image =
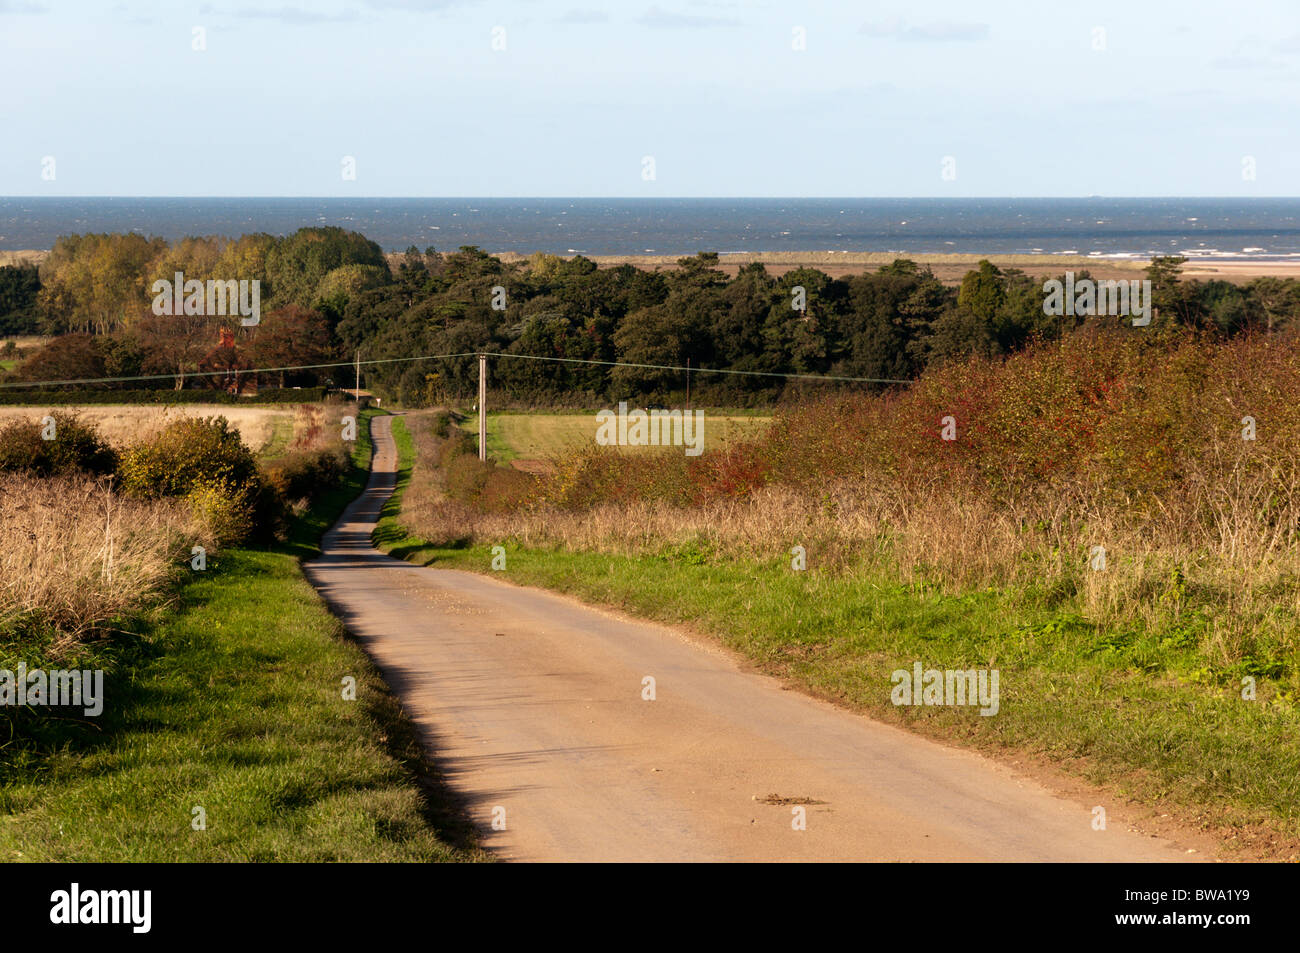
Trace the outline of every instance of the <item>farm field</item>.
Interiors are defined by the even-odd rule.
[[[33,335],[16,335],[0,337],[0,350],[5,356],[0,359],[0,374],[4,374],[15,369],[31,352],[38,349],[53,339],[49,336]]]
[[[93,405],[82,407],[0,406],[0,428],[14,419],[39,420],[52,411],[76,412],[96,426],[108,441],[116,447],[122,447],[160,429],[169,422],[185,417],[225,417],[239,432],[245,443],[256,453],[265,459],[274,457],[286,450],[294,438],[319,421],[325,411],[322,405],[282,405],[262,407],[240,407],[223,404],[147,405]]]
[[[597,425],[594,411],[577,413],[516,413],[488,414],[488,456],[501,462],[546,460],[582,447],[594,445]],[[772,420],[771,416],[706,412],[704,431],[706,448],[715,449],[737,440],[758,435]],[[459,421],[461,428],[472,434],[477,435],[477,417],[471,414]],[[626,447],[628,451],[641,452],[657,450],[653,447]]]

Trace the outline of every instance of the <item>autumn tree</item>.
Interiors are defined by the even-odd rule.
[[[264,314],[252,337],[251,350],[254,366],[261,368],[278,368],[307,366],[328,363],[336,358],[327,321],[321,312],[289,304]],[[286,371],[280,369],[277,373],[280,388],[286,384]]]
[[[17,367],[14,376],[18,381],[84,381],[95,380],[106,376],[104,354],[99,340],[89,333],[82,332],[59,336],[36,350]]]
[[[77,235],[60,238],[40,269],[41,290],[37,300],[47,328],[50,332],[77,331],[105,334],[118,329],[136,317],[151,300],[152,266],[168,249],[161,238],[148,239],[135,233]]]
[[[141,368],[147,374],[174,374],[174,385],[177,390],[183,389],[186,377],[196,371],[198,363],[218,341],[218,323],[205,315],[149,315],[138,321],[134,329],[142,355]]]
[[[261,300],[266,301],[271,298],[275,290],[268,276],[268,257],[278,241],[275,237],[265,233],[251,233],[226,243],[213,269],[214,275],[223,280],[257,280],[261,282],[260,289]]]

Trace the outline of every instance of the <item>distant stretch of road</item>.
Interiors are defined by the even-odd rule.
[[[509,571],[490,576],[413,566],[381,554],[369,542],[380,509],[394,485],[397,459],[388,416],[372,420],[376,451],[369,487],[325,537],[322,557],[308,564],[308,575],[371,655],[422,731],[428,749],[467,804],[487,848],[512,861],[777,861],[1167,861],[1188,859],[1182,850],[1165,840],[1134,833],[1119,823],[1094,831],[1091,805],[1060,798],[1030,779],[974,753],[954,750],[783,688],[778,680],[752,672],[727,652],[664,626],[638,623],[557,595],[509,584]],[[646,700],[645,678],[654,678],[654,700]]]

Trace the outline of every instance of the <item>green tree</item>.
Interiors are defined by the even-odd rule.
[[[1166,320],[1177,318],[1186,321],[1187,317],[1186,304],[1180,280],[1182,267],[1186,260],[1183,256],[1154,256],[1145,271],[1146,276],[1151,282],[1151,294],[1153,307],[1157,313],[1162,313]]]
[[[996,325],[1006,294],[1005,279],[1001,271],[987,260],[981,260],[975,270],[968,272],[962,281],[958,295],[958,305],[971,314],[974,318],[987,324],[991,329]]]
[[[786,273],[774,284],[772,301],[763,328],[763,365],[765,370],[783,373],[816,373],[826,370],[830,349],[828,335],[835,324],[836,303],[843,289],[821,271],[809,268],[799,268]]]
[[[1282,279],[1268,276],[1255,279],[1246,286],[1251,313],[1259,318],[1253,323],[1261,324],[1269,331],[1288,328],[1295,325],[1300,314],[1300,283],[1291,278]]]
[[[610,376],[611,396],[651,395],[663,397],[675,390],[685,388],[685,373],[679,370],[661,369],[683,367],[689,358],[697,367],[704,340],[703,325],[699,320],[698,301],[687,295],[673,295],[663,304],[640,309],[626,316],[613,335],[618,362],[633,364],[657,365],[661,367],[615,367]]]
[[[38,268],[33,263],[0,267],[0,335],[14,335],[35,333],[39,326],[37,300],[41,288]]]
[[[351,298],[363,292],[389,283],[392,279],[388,271],[372,265],[348,264],[331,270],[324,276],[317,289],[315,306],[326,318],[330,327],[336,326],[342,318]]]
[[[276,243],[267,253],[266,264],[267,275],[272,289],[272,305],[277,307],[293,304],[306,308],[312,307],[318,300],[321,283],[331,271],[349,264],[367,265],[379,269],[386,277],[389,273],[387,261],[380,247],[359,233],[331,226],[304,228]]]

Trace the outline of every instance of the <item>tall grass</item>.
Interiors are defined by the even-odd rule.
[[[13,637],[15,630],[31,623],[54,628],[59,634],[51,650],[55,653],[97,626],[148,607],[165,593],[178,573],[187,569],[192,545],[211,545],[208,531],[189,509],[174,501],[128,499],[111,492],[106,482],[75,476],[47,478],[12,473],[0,475],[0,638]]]
[[[255,532],[262,537],[285,536],[316,498],[341,486],[354,468],[340,435],[341,403],[299,407],[292,441],[274,461],[259,465],[237,431],[223,418],[206,419],[182,415],[161,426],[140,426],[133,441],[101,462],[103,442],[93,421],[56,410],[57,440],[43,440],[38,423],[11,422],[0,428],[0,649],[28,649],[38,640],[56,657],[85,637],[158,604],[189,571],[193,547],[202,546],[208,555]],[[167,420],[164,409],[154,408],[154,424]],[[87,471],[106,467],[112,472],[100,475]]]

